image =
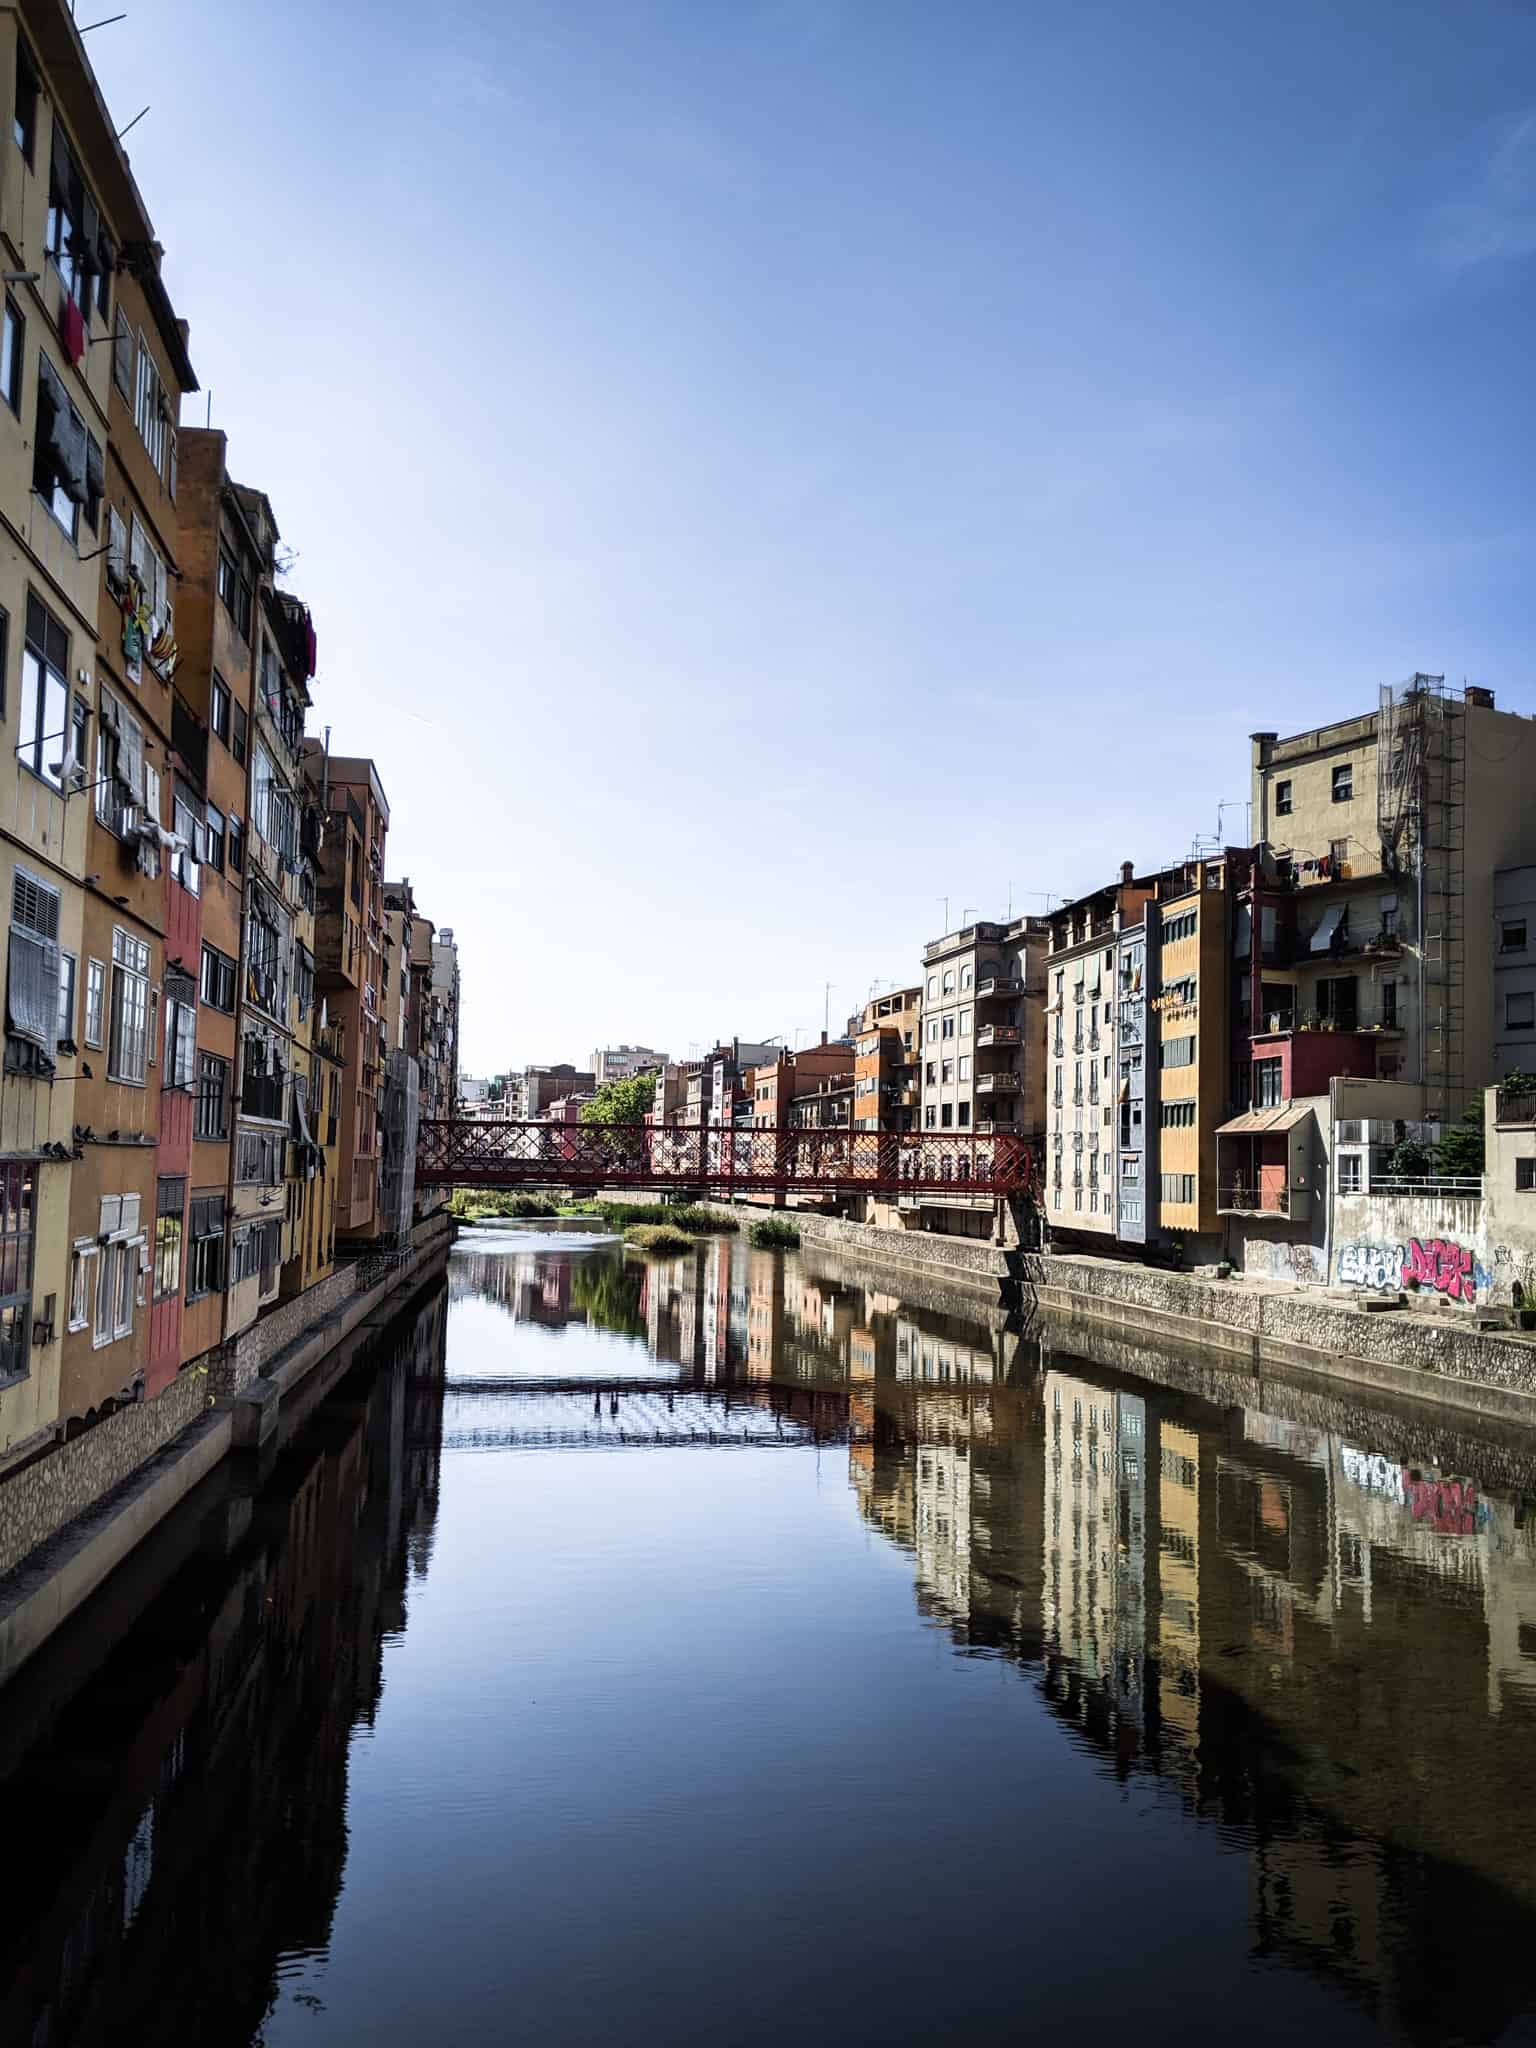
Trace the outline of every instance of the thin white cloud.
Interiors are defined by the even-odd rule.
[[[1489,264],[1517,260],[1536,252],[1536,113],[1534,109],[1505,126],[1484,161],[1476,192],[1433,208],[1426,223],[1429,258],[1440,270],[1456,275]]]

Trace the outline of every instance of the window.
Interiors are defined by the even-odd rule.
[[[231,873],[242,874],[245,866],[245,830],[242,822],[236,814],[230,814],[227,823],[227,839],[228,865]]]
[[[25,320],[8,294],[4,300],[3,323],[0,327],[0,395],[16,416],[20,417],[22,376],[24,353]]]
[[[282,1183],[285,1139],[281,1134],[269,1131],[241,1129],[237,1132],[235,1150],[235,1180],[238,1184],[274,1187]]]
[[[1331,871],[1337,876],[1348,862],[1349,841],[1345,838],[1331,840],[1329,858]],[[1345,921],[1347,924],[1347,909]]]
[[[1254,1108],[1267,1108],[1279,1106],[1282,1100],[1282,1079],[1283,1061],[1278,1057],[1254,1061],[1253,1066],[1253,1091],[1252,1100]]]
[[[953,1014],[948,1014],[943,1017],[941,1027],[941,1037],[945,1040],[951,1040],[955,1035],[955,1018]]]
[[[1385,978],[1382,983],[1382,997],[1381,1022],[1384,1028],[1396,1028],[1398,1024],[1398,984],[1395,978]]]
[[[1521,1030],[1530,1029],[1536,1026],[1536,994],[1526,993],[1511,993],[1506,996],[1506,1008],[1505,1023],[1508,1030]]]
[[[927,985],[927,993],[929,1000],[936,1000],[939,993],[938,976],[930,976]]]
[[[284,1077],[279,1046],[254,1030],[244,1039],[240,1101],[241,1112],[249,1115],[275,1120],[284,1119]]]
[[[86,508],[88,522],[94,531],[105,477],[101,451],[67,394],[62,382],[46,356],[40,357],[34,431],[33,488],[72,542],[78,539],[80,509]]]
[[[1198,912],[1192,909],[1164,919],[1162,926],[1162,937],[1165,945],[1195,936],[1198,928]]]
[[[176,880],[193,896],[200,894],[200,867],[203,850],[203,822],[194,807],[194,801],[177,788],[173,798],[173,830],[178,843],[172,854],[172,871]]]
[[[95,958],[88,958],[85,996],[84,1041],[87,1047],[100,1048],[104,1045],[106,973],[104,962]]]
[[[1353,791],[1353,770],[1351,762],[1333,766],[1331,780],[1332,800],[1336,803],[1352,800]]]
[[[1343,1194],[1359,1194],[1363,1188],[1363,1156],[1359,1153],[1341,1153],[1338,1158],[1338,1193]]]
[[[142,1084],[147,1073],[150,949],[146,942],[115,926],[112,941],[111,1031],[107,1070],[113,1079]]]
[[[58,891],[18,867],[14,870],[6,997],[4,1066],[7,1072],[38,1076],[50,1076],[54,1071],[60,1009],[60,955],[58,945],[60,898]]]
[[[236,762],[241,765],[245,765],[248,749],[248,714],[244,706],[233,702],[231,710],[231,751]]]
[[[77,980],[77,962],[73,955],[61,952],[59,959],[58,1005],[56,1042],[58,1047],[72,1052],[74,1048],[74,1027]]]
[[[182,1179],[160,1179],[157,1184],[156,1222],[154,1248],[154,1300],[159,1301],[175,1297],[180,1292],[186,1182]]]
[[[142,332],[138,336],[135,422],[141,439],[157,474],[164,475],[168,455],[170,420],[170,408],[153,355]]]
[[[96,770],[96,816],[107,828],[126,841],[134,835],[139,821],[139,811],[149,794],[153,794],[158,815],[158,775],[145,763],[143,727],[106,689],[101,690]]]
[[[958,1077],[960,1081],[967,1081],[971,1075],[971,1057],[967,1055],[960,1055],[958,1061]]]
[[[135,353],[132,330],[125,311],[119,306],[115,315],[113,346],[113,380],[126,401],[133,402]]]
[[[958,1030],[960,1036],[970,1037],[972,1026],[972,1010],[963,1008],[959,1013]]]
[[[190,978],[168,971],[165,980],[165,1050],[162,1084],[165,1088],[192,1089],[196,1074],[196,1026],[195,989]]]
[[[1536,1191],[1536,1156],[1519,1158],[1515,1162],[1515,1187],[1517,1191]]]
[[[89,1326],[90,1308],[94,1293],[94,1272],[92,1263],[98,1255],[98,1247],[93,1239],[76,1240],[72,1249],[68,1314],[69,1331],[77,1331]]]
[[[968,966],[962,969],[960,979],[960,986],[963,991],[972,987],[973,980],[972,969]]]
[[[17,753],[24,765],[55,788],[62,787],[62,772],[70,734],[68,674],[69,642],[65,630],[35,596],[27,597],[26,632],[21,668],[21,704]]]
[[[1293,782],[1289,779],[1278,780],[1275,786],[1275,811],[1277,816],[1288,816],[1292,814],[1293,806]]]
[[[933,1129],[936,1125],[936,1110],[934,1105],[926,1105],[924,1113],[924,1128]]]
[[[248,571],[227,548],[220,545],[218,568],[218,593],[241,637],[249,641],[252,621],[252,585]]]
[[[969,1103],[963,1102],[958,1105],[957,1114],[957,1120],[958,1126],[963,1128],[970,1126],[971,1112],[971,1107]]]
[[[1160,1046],[1160,1064],[1164,1069],[1189,1066],[1195,1063],[1197,1038],[1193,1034],[1163,1040]]]
[[[947,1102],[940,1105],[940,1123],[942,1128],[951,1128],[953,1121],[953,1106]]]
[[[249,904],[246,928],[247,999],[255,1002],[271,1014],[285,1020],[288,1003],[288,966],[285,943],[286,936],[276,911],[261,890],[253,890]]]
[[[232,1015],[236,1003],[237,973],[235,960],[205,943],[202,954],[201,983],[202,1000],[211,1007]]]
[[[216,671],[212,680],[210,695],[210,731],[228,747],[230,740],[230,723],[231,701],[229,689]]]
[[[16,56],[16,82],[13,121],[13,138],[29,167],[34,167],[39,87],[37,72],[26,46],[18,38]]]
[[[1193,1127],[1196,1120],[1196,1102],[1192,1099],[1177,1101],[1166,1101],[1161,1104],[1159,1115],[1160,1127],[1165,1129]]]
[[[937,1043],[939,1032],[938,1019],[930,1019],[928,1023],[927,1037],[930,1044]]]
[[[225,862],[225,822],[223,813],[211,803],[206,806],[206,818],[203,825],[203,857],[206,864],[218,871],[222,872]]]
[[[228,1115],[230,1063],[225,1057],[200,1051],[197,1056],[197,1075],[194,1111],[194,1137],[201,1140],[225,1140],[228,1135]]]
[[[101,1247],[97,1263],[95,1313],[93,1345],[100,1348],[132,1333],[140,1249],[143,1237],[130,1237],[125,1233],[113,1237]],[[136,1225],[138,1196],[125,1198],[103,1198],[104,1213],[113,1202],[121,1201],[125,1213],[131,1200]]]
[[[1332,1022],[1338,1030],[1354,1031],[1358,1025],[1358,978],[1354,976],[1322,978],[1317,985],[1318,1012],[1321,1018]]]
[[[925,1084],[931,1086],[936,1084],[936,1062],[928,1061],[925,1066]]]
[[[1523,918],[1516,920],[1506,920],[1501,923],[1500,940],[1500,952],[1524,951],[1527,944],[1527,920]]]
[[[34,1168],[29,1161],[0,1163],[0,1380],[23,1376],[29,1370],[30,1312],[35,1195]]]
[[[189,1239],[186,1300],[190,1302],[222,1289],[224,1280],[225,1228],[224,1198],[221,1194],[193,1195],[190,1207],[188,1234]]]
[[[1188,1174],[1162,1174],[1161,1179],[1161,1199],[1165,1204],[1194,1204],[1196,1197],[1196,1176]]]
[[[945,1059],[941,1064],[941,1084],[946,1085],[951,1085],[955,1077],[954,1061]]]
[[[955,993],[955,970],[949,970],[944,973],[942,981],[942,993],[946,994]]]

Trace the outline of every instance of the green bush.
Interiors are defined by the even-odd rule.
[[[669,1224],[632,1224],[624,1230],[625,1243],[647,1253],[674,1253],[691,1251],[695,1240],[685,1232]]]
[[[460,1188],[454,1191],[450,1201],[450,1214],[461,1220],[480,1220],[488,1218],[535,1219],[553,1219],[561,1213],[553,1197],[537,1194]]]
[[[769,1218],[751,1224],[749,1240],[753,1247],[763,1249],[794,1249],[800,1247],[801,1235],[795,1227],[776,1218]]]

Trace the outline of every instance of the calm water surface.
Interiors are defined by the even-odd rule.
[[[1265,1383],[1079,1334],[1075,1352],[976,1300],[922,1301],[818,1253],[772,1255],[723,1239],[684,1259],[645,1265],[600,1236],[482,1228],[460,1237],[446,1288],[412,1305],[260,1472],[220,1473],[0,1699],[0,1767],[7,1795],[0,2043],[342,2044],[927,2042],[952,2039],[1536,2042],[1536,1441]]]

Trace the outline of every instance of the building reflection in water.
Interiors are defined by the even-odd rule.
[[[964,1657],[1005,1658],[1025,1673],[1065,1742],[1208,1824],[1248,1855],[1251,1953],[1323,1979],[1404,2039],[1494,2041],[1529,2004],[1536,1896],[1528,1839],[1536,1802],[1536,1460],[1529,1438],[1356,1404],[1278,1381],[1254,1380],[1097,1334],[1075,1333],[1072,1353],[1024,1333],[986,1301],[910,1300],[899,1281],[719,1238],[682,1258],[641,1262],[613,1250],[456,1255],[450,1285],[546,1327],[581,1322],[627,1337],[638,1366],[671,1365],[670,1384],[578,1397],[457,1387],[447,1397],[449,1429],[524,1441],[681,1441],[711,1416],[737,1416],[739,1441],[844,1441],[856,1511],[910,1559],[918,1610]],[[31,2043],[250,2042],[284,1972],[327,1945],[345,1861],[348,1744],[379,1708],[384,1642],[405,1627],[411,1586],[429,1570],[444,1431],[444,1289],[391,1332],[383,1363],[354,1373],[246,1494],[221,1481],[157,1548],[0,1699],[11,1823],[1,2040]]]
[[[256,2035],[274,1995],[278,1963],[325,1947],[345,1865],[348,1754],[354,1729],[371,1723],[381,1700],[383,1642],[405,1627],[410,1586],[429,1571],[438,1495],[446,1294],[442,1286],[393,1324],[366,1360],[283,1449],[254,1493],[218,1474],[149,1547],[157,1553],[118,1575],[72,1628],[0,1697],[0,1750],[8,1808],[0,2039],[39,2048],[108,2042],[246,2044]]]

